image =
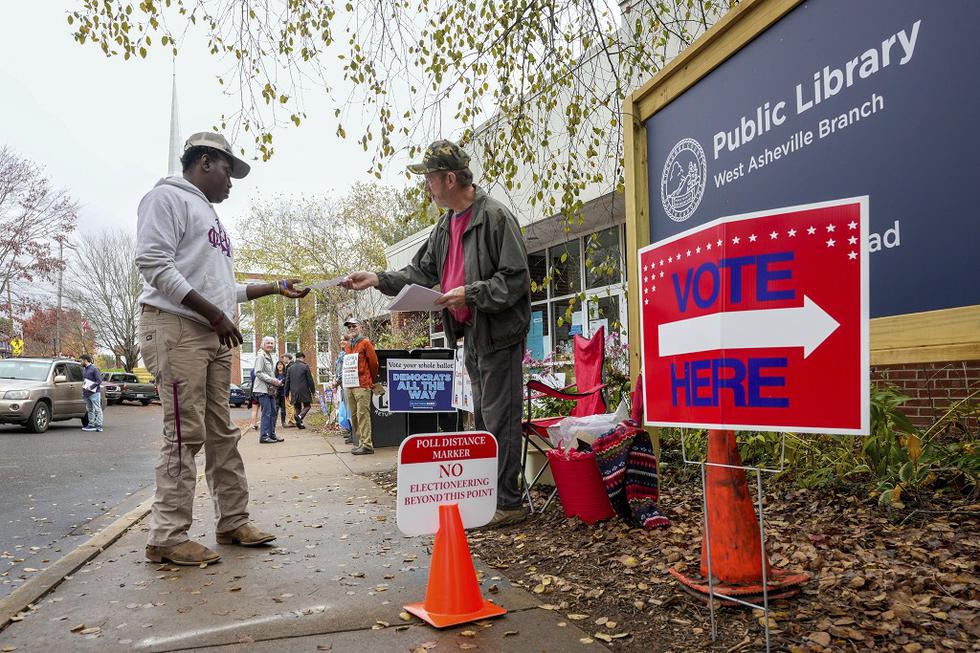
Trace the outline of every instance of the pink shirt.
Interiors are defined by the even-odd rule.
[[[472,211],[472,206],[460,214],[454,215],[450,221],[450,239],[448,251],[442,274],[441,288],[444,294],[455,288],[465,285],[464,258],[463,253],[462,236],[469,223]],[[461,324],[469,323],[473,313],[469,306],[464,306],[460,308],[449,309],[454,319]]]

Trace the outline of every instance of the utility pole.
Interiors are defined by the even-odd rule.
[[[59,238],[59,258],[60,264],[58,273],[57,296],[56,328],[53,357],[59,357],[61,348],[61,328],[63,284],[64,254],[64,241]]]

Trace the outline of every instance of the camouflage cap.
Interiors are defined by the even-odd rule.
[[[437,171],[451,171],[460,170],[468,167],[470,157],[454,142],[442,139],[434,142],[426,149],[421,163],[412,164],[408,166],[408,171],[415,174],[424,174]]]
[[[234,154],[231,146],[227,140],[222,134],[214,132],[200,132],[194,134],[187,139],[184,146],[184,151],[196,146],[202,146],[212,148],[220,151],[230,157],[232,163],[231,178],[241,179],[248,175],[250,171],[250,165],[240,159]]]

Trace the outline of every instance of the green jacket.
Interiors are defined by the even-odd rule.
[[[467,345],[474,347],[478,355],[487,354],[526,340],[530,322],[530,276],[525,242],[516,218],[502,203],[492,198],[483,189],[477,188],[470,221],[463,235],[463,248],[466,304],[472,309],[472,324]],[[452,211],[447,211],[440,219],[410,265],[398,271],[378,272],[378,290],[387,295],[396,295],[407,284],[415,284],[431,288],[441,282],[443,266],[448,255]],[[454,344],[463,334],[463,325],[456,322],[447,309],[442,316],[450,341]]]

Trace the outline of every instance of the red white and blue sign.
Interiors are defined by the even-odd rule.
[[[641,327],[646,423],[655,426],[867,435],[869,431],[869,391],[868,200],[866,196],[723,217],[647,246],[639,251]]]

